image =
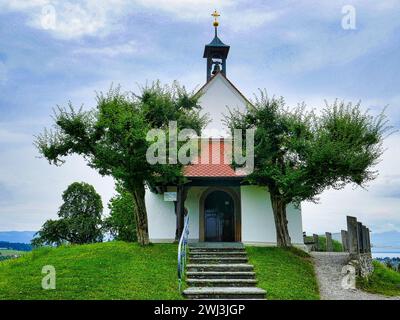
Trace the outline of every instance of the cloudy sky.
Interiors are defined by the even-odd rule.
[[[210,13],[216,8],[221,11],[220,38],[232,47],[228,62],[228,78],[249,97],[260,88],[266,88],[270,95],[283,95],[291,105],[304,101],[310,108],[322,108],[325,99],[332,101],[336,98],[352,101],[361,100],[363,107],[376,114],[386,105],[391,124],[400,127],[400,55],[400,2],[395,0],[368,1],[334,0],[327,1],[283,0],[272,1],[194,0],[112,0],[106,1],[84,0],[0,0],[0,230],[37,230],[46,219],[54,218],[61,201],[61,192],[73,181],[85,181],[94,184],[106,203],[113,194],[113,181],[109,178],[102,178],[79,158],[70,158],[62,168],[50,166],[44,159],[40,159],[32,144],[33,136],[51,123],[51,109],[57,105],[64,105],[70,100],[75,105],[94,106],[95,91],[106,91],[112,83],[120,83],[125,90],[137,90],[139,84],[158,79],[167,84],[176,79],[192,90],[205,82],[205,62],[202,58],[203,48],[213,37]],[[395,133],[385,141],[387,150],[378,168],[380,175],[367,190],[355,189],[350,186],[342,191],[327,191],[321,196],[320,204],[303,204],[304,229],[309,232],[338,231],[345,226],[345,214],[357,216],[376,232],[400,230],[400,133]],[[349,5],[355,9],[355,29],[343,29],[342,20]]]

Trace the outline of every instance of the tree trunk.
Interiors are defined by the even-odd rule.
[[[276,195],[272,191],[270,195],[272,206],[275,222],[277,238],[277,245],[280,247],[287,247],[291,246],[291,241],[288,230],[288,223],[286,213],[286,204],[281,197]]]
[[[179,185],[177,189],[177,195],[176,208],[175,206],[176,211],[175,211],[177,219],[176,234],[175,240],[178,241],[180,240],[183,230],[184,226],[185,214],[185,202],[187,197],[188,189],[188,188],[182,185]]]
[[[136,211],[135,217],[136,223],[137,240],[139,244],[144,246],[149,244],[148,225],[147,213],[145,203],[145,190],[144,186],[138,188],[133,191],[133,198]]]

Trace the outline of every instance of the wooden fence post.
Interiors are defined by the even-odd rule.
[[[347,216],[347,223],[348,243],[348,249],[351,254],[357,254],[358,252],[358,235],[357,237],[358,231],[357,232],[358,227],[357,220],[355,217]]]
[[[332,234],[328,232],[325,233],[326,239],[326,252],[333,252],[333,245],[332,238]]]
[[[359,253],[363,253],[364,252],[363,241],[363,226],[361,222],[358,222],[357,225],[358,244],[358,251]]]
[[[341,230],[341,235],[343,251],[345,252],[349,251],[348,240],[348,232],[345,230]]]
[[[313,234],[314,250],[315,251],[319,251],[319,238],[317,234]]]

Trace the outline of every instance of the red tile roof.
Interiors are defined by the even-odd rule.
[[[223,138],[214,139],[210,138],[211,139],[201,140],[201,146],[206,146],[201,148],[200,149],[200,156],[192,160],[192,164],[184,167],[184,177],[239,177],[244,175],[236,174],[234,169],[231,166],[229,160],[225,162],[224,155],[230,155],[232,149],[231,140],[226,140]]]

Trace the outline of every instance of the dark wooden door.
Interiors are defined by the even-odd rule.
[[[233,200],[229,194],[223,191],[214,191],[206,197],[204,206],[205,228],[205,241],[214,242],[229,242],[234,241],[234,204]]]

